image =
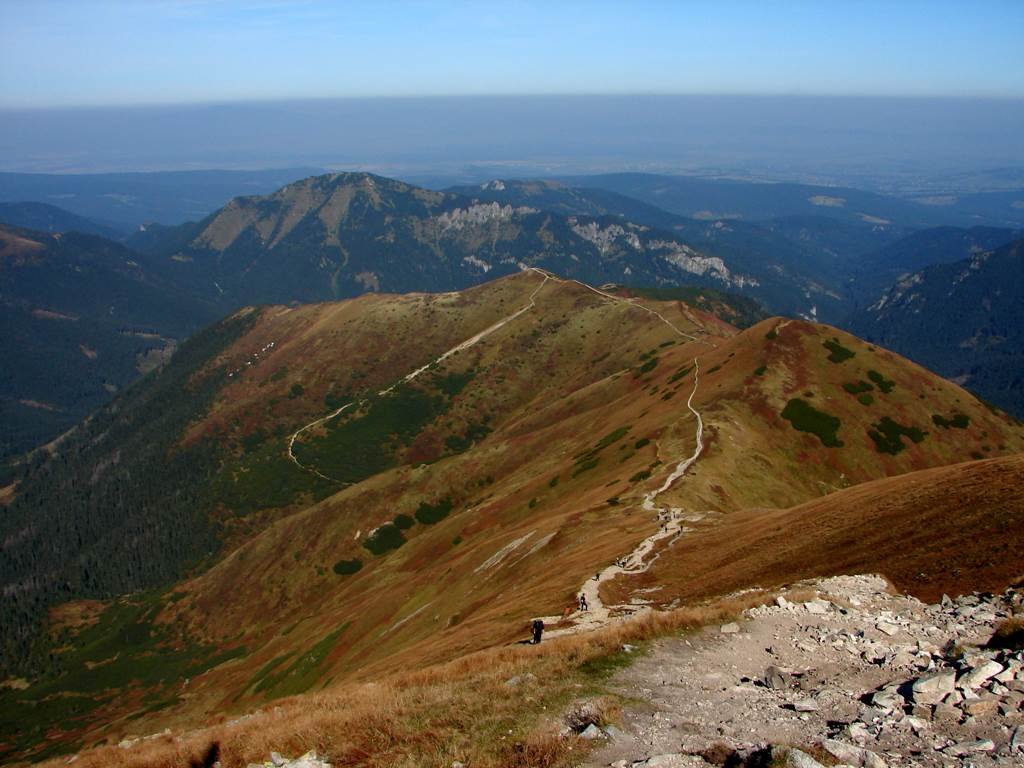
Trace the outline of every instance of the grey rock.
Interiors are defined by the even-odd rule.
[[[732,622],[731,623],[725,624],[720,627],[720,632],[723,634],[734,634],[739,633],[740,627],[738,623]]]
[[[614,725],[606,725],[603,730],[606,736],[613,740],[622,738],[625,735],[623,731]]]
[[[816,599],[803,604],[806,611],[815,615],[824,615],[830,612],[831,608],[831,603],[828,601],[820,599]]]
[[[900,627],[898,625],[885,621],[881,621],[876,624],[878,630],[889,636],[894,636],[900,631]]]
[[[1012,749],[1017,751],[1024,752],[1024,725],[1018,725],[1013,732],[1009,744]]]
[[[281,756],[279,753],[271,751],[270,755],[270,759],[274,766],[280,768],[286,765],[289,761]]]
[[[981,739],[970,741],[958,742],[946,748],[944,753],[954,756],[962,756],[977,752],[989,752],[994,751],[995,745],[993,741],[989,739]]]
[[[580,737],[587,740],[595,740],[606,736],[605,732],[595,725],[596,724],[590,723],[579,735]]]
[[[766,669],[764,677],[764,682],[767,687],[774,690],[782,690],[788,688],[792,680],[792,675],[776,666],[772,665]]]
[[[528,672],[522,675],[517,675],[505,681],[505,685],[508,687],[514,687],[536,681],[536,676],[532,673]]]
[[[979,687],[987,681],[1004,670],[1003,666],[997,662],[993,661],[985,661],[976,666],[960,678],[957,684],[961,687],[972,689]]]
[[[822,764],[807,754],[798,749],[790,749],[787,755],[785,765],[788,768],[824,768]]]
[[[917,678],[912,685],[912,694],[914,703],[937,704],[948,694],[955,690],[956,676],[954,670],[944,670]]]
[[[804,698],[796,701],[792,703],[792,708],[798,712],[813,712],[818,711],[819,707],[816,701],[809,698]]]

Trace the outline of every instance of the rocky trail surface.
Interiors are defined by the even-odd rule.
[[[663,640],[612,680],[612,691],[628,701],[620,727],[591,735],[607,742],[590,755],[588,767],[639,768],[643,766],[789,765],[810,768],[821,765],[884,766],[966,766],[1024,765],[1024,651],[986,648],[997,624],[1022,608],[1023,593],[1010,590],[1001,596],[971,595],[929,606],[907,596],[890,594],[887,582],[875,575],[829,578],[809,585],[820,597],[792,603],[783,596],[773,605],[747,610],[741,622],[708,629],[698,635]]]

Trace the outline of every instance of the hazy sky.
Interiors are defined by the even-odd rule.
[[[1024,96],[1024,3],[1020,0],[899,0],[655,1],[496,2],[257,0],[0,0],[0,107],[149,104],[343,96],[475,94],[616,93],[703,93]]]

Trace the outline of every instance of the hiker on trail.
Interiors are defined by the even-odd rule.
[[[533,644],[539,644],[544,630],[544,622],[540,619],[536,619],[532,621]]]
[[[580,611],[588,611],[589,609],[587,599],[585,594],[581,592],[578,599]]]

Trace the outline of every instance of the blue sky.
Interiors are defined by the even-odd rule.
[[[654,93],[945,95],[1024,98],[1024,3],[1019,0],[976,0],[964,2],[901,0],[736,1],[502,2],[258,0],[0,0],[0,107],[153,104],[350,96],[418,96],[455,94]]]

